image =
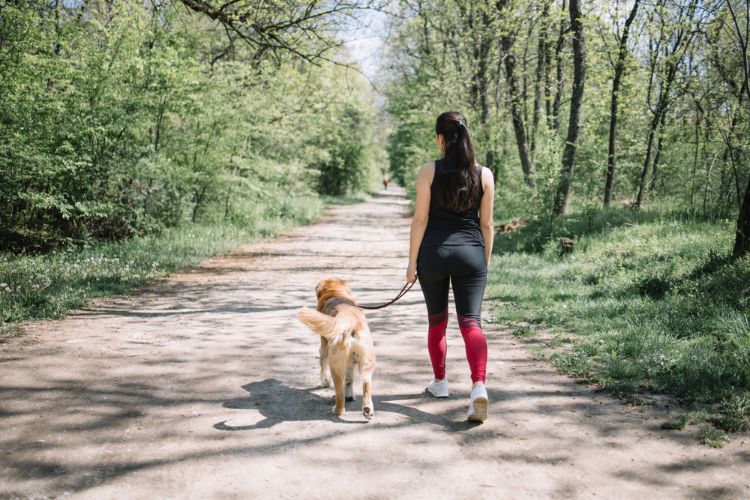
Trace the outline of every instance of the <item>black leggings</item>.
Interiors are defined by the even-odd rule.
[[[456,309],[459,321],[463,318],[472,319],[481,325],[481,307],[487,279],[487,269],[483,246],[475,245],[458,245],[454,246],[430,246],[420,248],[417,264],[417,273],[421,288],[423,292],[429,317],[447,310],[449,289],[449,281],[452,285]]]
[[[442,380],[446,377],[446,356],[447,352],[446,331],[448,320],[448,300],[449,286],[452,282],[459,327],[464,340],[467,358],[471,371],[472,382],[485,382],[487,358],[487,344],[481,325],[481,307],[487,279],[487,269],[483,246],[448,246],[422,247],[418,255],[417,268],[418,278],[424,295],[428,313],[428,350],[433,368],[435,379]]]

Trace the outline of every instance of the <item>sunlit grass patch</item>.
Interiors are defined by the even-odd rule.
[[[83,248],[76,248],[35,256],[0,256],[0,321],[7,322],[60,316],[70,309],[82,306],[93,298],[121,293],[168,274],[179,268],[196,264],[206,257],[227,251],[252,238],[252,234],[232,226],[183,226],[167,230],[158,235],[139,237],[120,242],[96,244]]]
[[[524,325],[520,325],[513,328],[511,332],[514,336],[521,337],[532,337],[536,336],[536,332],[528,326]]]
[[[363,191],[352,193],[341,197],[323,196],[321,197],[322,201],[327,205],[345,205],[363,202],[370,198],[370,194],[369,193]]]
[[[0,254],[0,337],[7,337],[19,333],[12,323],[25,320],[59,317],[71,309],[82,307],[94,298],[124,293],[183,268],[196,265],[207,257],[223,254],[260,237],[277,234],[296,225],[310,222],[319,217],[323,204],[315,197],[289,197],[277,201],[273,206],[260,206],[244,211],[242,220],[201,224],[184,224],[155,234],[114,242],[96,242],[83,246],[72,246],[61,250],[39,255],[20,255]]]
[[[727,434],[708,424],[703,424],[699,430],[699,438],[704,445],[714,448],[721,448],[730,441]]]
[[[703,405],[710,416],[702,420],[730,433],[745,426],[745,417],[729,417],[743,412],[726,412],[727,403],[750,393],[750,258],[732,261],[728,256],[733,234],[724,225],[687,216],[607,212],[593,216],[587,225],[585,214],[559,219],[561,228],[576,228],[580,233],[552,232],[554,236],[574,237],[577,243],[570,254],[560,255],[555,238],[545,238],[537,225],[524,234],[526,227],[503,242],[506,235],[498,236],[498,252],[493,259],[487,294],[494,320],[545,325],[547,329],[573,339],[572,345],[547,343],[547,356],[560,370],[623,396],[643,391],[669,393],[685,403]],[[627,223],[607,223],[608,219],[616,222],[632,216]]]

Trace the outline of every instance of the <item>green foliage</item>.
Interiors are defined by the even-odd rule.
[[[3,7],[0,23],[0,193],[0,249],[39,251],[99,239],[114,240],[152,233],[189,221],[206,223],[224,221],[242,226],[280,217],[297,218],[301,200],[313,208],[316,191],[340,195],[370,188],[378,160],[371,97],[354,72],[328,63],[319,67],[281,54],[264,59],[205,18],[170,3],[154,6],[133,0],[104,5],[57,2],[47,7],[28,0]]]
[[[362,167],[366,160],[365,156],[368,142],[373,139],[368,139],[370,118],[363,111],[352,105],[347,105],[341,112],[338,120],[329,124],[327,129],[321,131],[321,137],[315,139],[317,146],[324,150],[328,153],[310,167],[317,169],[317,191],[322,194],[330,196],[342,196],[368,188],[372,183],[372,179]]]
[[[434,130],[436,117],[443,111],[433,107],[428,111],[422,108],[429,105],[423,101],[429,99],[428,95],[410,96],[410,92],[418,92],[420,79],[430,77],[427,75],[418,77],[402,86],[395,86],[389,90],[388,112],[393,118],[392,129],[388,142],[388,152],[390,163],[390,170],[395,181],[406,187],[408,193],[413,199],[415,180],[420,167],[429,161],[439,156],[439,152],[434,144]]]
[[[495,2],[472,2],[466,5],[443,1],[399,4],[399,15],[392,20],[388,48],[387,108],[393,120],[389,146],[393,176],[410,190],[417,168],[439,155],[434,146],[434,119],[443,111],[458,109],[469,118],[479,161],[485,164],[488,152],[493,153],[496,184],[496,217],[501,221],[546,219],[550,212],[560,173],[573,70],[568,13],[553,1],[546,15],[541,1],[523,0],[509,3],[499,11]],[[743,67],[725,4],[709,2],[690,15],[685,2],[642,4],[630,33],[620,91],[612,206],[630,206],[636,194],[648,145],[648,132],[658,98],[666,88],[664,77],[673,64],[677,75],[670,88],[665,117],[652,143],[644,206],[650,210],[691,211],[734,220],[750,173],[750,164],[746,161],[750,135],[750,101],[739,97]],[[602,207],[608,148],[611,92],[619,35],[631,5],[623,2],[594,2],[583,21],[587,48],[586,83],[570,208],[575,214]],[[515,60],[519,112],[535,169],[536,188],[524,183],[510,108],[511,94],[504,61]],[[673,43],[679,30],[694,29],[681,57],[663,55],[664,47]],[[538,123],[534,117],[536,84],[541,91]],[[561,90],[559,114],[555,116],[553,103],[558,86]],[[539,67],[538,49],[548,50],[549,59]],[[510,50],[502,50],[499,37],[510,37]],[[481,49],[484,40],[490,41],[485,56]],[[661,52],[649,53],[649,47],[661,47]],[[558,61],[561,79],[557,81]]]

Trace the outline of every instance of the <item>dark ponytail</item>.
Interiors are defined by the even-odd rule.
[[[443,136],[445,148],[439,171],[432,182],[437,182],[437,193],[443,206],[460,213],[466,213],[478,204],[481,191],[480,180],[477,172],[473,146],[467,122],[463,115],[458,112],[445,112],[438,117],[436,123],[436,134]]]

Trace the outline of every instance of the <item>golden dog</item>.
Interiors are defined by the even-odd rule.
[[[334,411],[339,417],[345,413],[345,400],[352,401],[354,397],[352,385],[355,365],[359,368],[362,380],[363,400],[362,411],[365,418],[370,419],[374,414],[371,390],[372,377],[376,363],[376,358],[371,334],[363,311],[356,305],[347,281],[335,278],[320,280],[316,287],[317,302],[317,311],[305,307],[299,310],[298,316],[300,320],[321,336],[320,359],[320,375],[322,387],[330,387],[332,375],[335,391],[335,404]]]

